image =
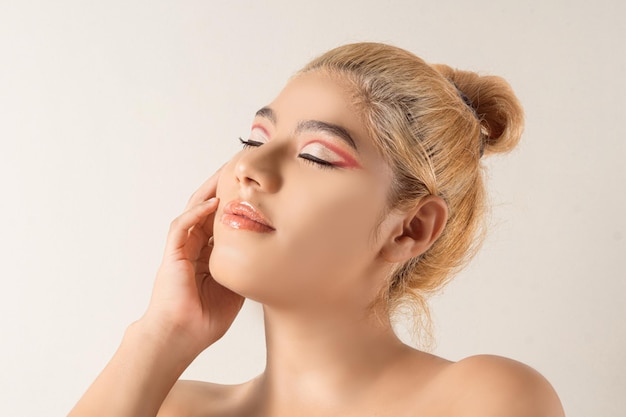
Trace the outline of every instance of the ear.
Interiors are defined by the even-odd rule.
[[[441,234],[447,221],[448,213],[447,203],[440,197],[431,195],[421,199],[417,206],[407,212],[399,213],[394,222],[390,233],[386,236],[386,240],[380,253],[387,262],[400,263],[422,254],[428,250]]]

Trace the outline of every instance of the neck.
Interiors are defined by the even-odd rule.
[[[367,309],[349,313],[345,311],[338,312],[321,309],[314,311],[279,311],[265,306],[265,316],[267,351],[267,366],[265,372],[257,381],[269,408],[279,405],[292,404],[301,408],[303,404],[313,404],[317,407],[323,404],[333,407],[340,406],[346,399],[365,394],[369,388],[396,364],[410,349],[397,338],[388,319],[376,316]]]

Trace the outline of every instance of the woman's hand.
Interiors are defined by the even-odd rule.
[[[219,201],[215,198],[219,170],[192,196],[184,213],[172,222],[166,243],[165,253],[157,275],[150,304],[144,316],[128,328],[120,345],[113,357],[70,413],[68,417],[148,417],[155,416],[171,388],[184,370],[202,350],[220,338],[229,327],[243,304],[244,298],[216,283],[210,275],[208,265],[212,248],[209,242],[212,235],[214,215]]]
[[[209,269],[209,260],[212,249],[213,223],[219,200],[215,197],[219,171],[199,188],[190,199],[184,213],[174,220],[171,224],[161,265],[158,271],[150,304],[146,313],[139,322],[159,332],[163,332],[164,336],[175,334],[185,352],[180,353],[196,356],[203,350],[223,336],[240,310],[244,300],[241,296],[218,284],[211,275]]]

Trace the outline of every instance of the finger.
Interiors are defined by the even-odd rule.
[[[189,237],[186,246],[188,249],[187,253],[192,258],[196,258],[199,254],[202,247],[208,244],[212,247],[213,241],[212,243],[213,228],[216,211],[211,211],[206,217],[196,224],[191,227],[188,234]]]
[[[187,241],[185,242],[184,247],[185,253],[187,258],[192,261],[197,259],[201,252],[203,247],[208,244],[209,236],[208,237],[197,223],[189,229]]]
[[[201,221],[190,228],[188,234],[188,239],[186,245],[188,249],[188,253],[192,258],[196,258],[200,253],[201,248],[208,245],[212,246],[213,223],[215,214],[215,212],[211,212]]]
[[[195,270],[197,275],[199,274],[201,275],[209,273],[209,262],[213,247],[210,245],[206,245],[201,248],[194,264],[195,264]]]
[[[196,205],[210,198],[215,196],[218,181],[221,170],[224,165],[223,165],[195,191],[190,198],[187,204],[186,209],[187,210]]]
[[[192,227],[205,221],[207,217],[217,209],[218,203],[218,199],[214,197],[195,206],[186,211],[178,217],[171,223],[170,228],[166,242],[166,253],[173,253],[181,249],[188,241]]]

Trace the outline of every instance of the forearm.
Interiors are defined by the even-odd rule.
[[[128,328],[118,349],[111,360],[67,417],[95,417],[99,416],[114,417],[140,417],[155,416],[168,393],[173,385],[196,355],[183,351],[182,341],[177,339],[174,332],[157,332],[140,322],[136,322]]]

